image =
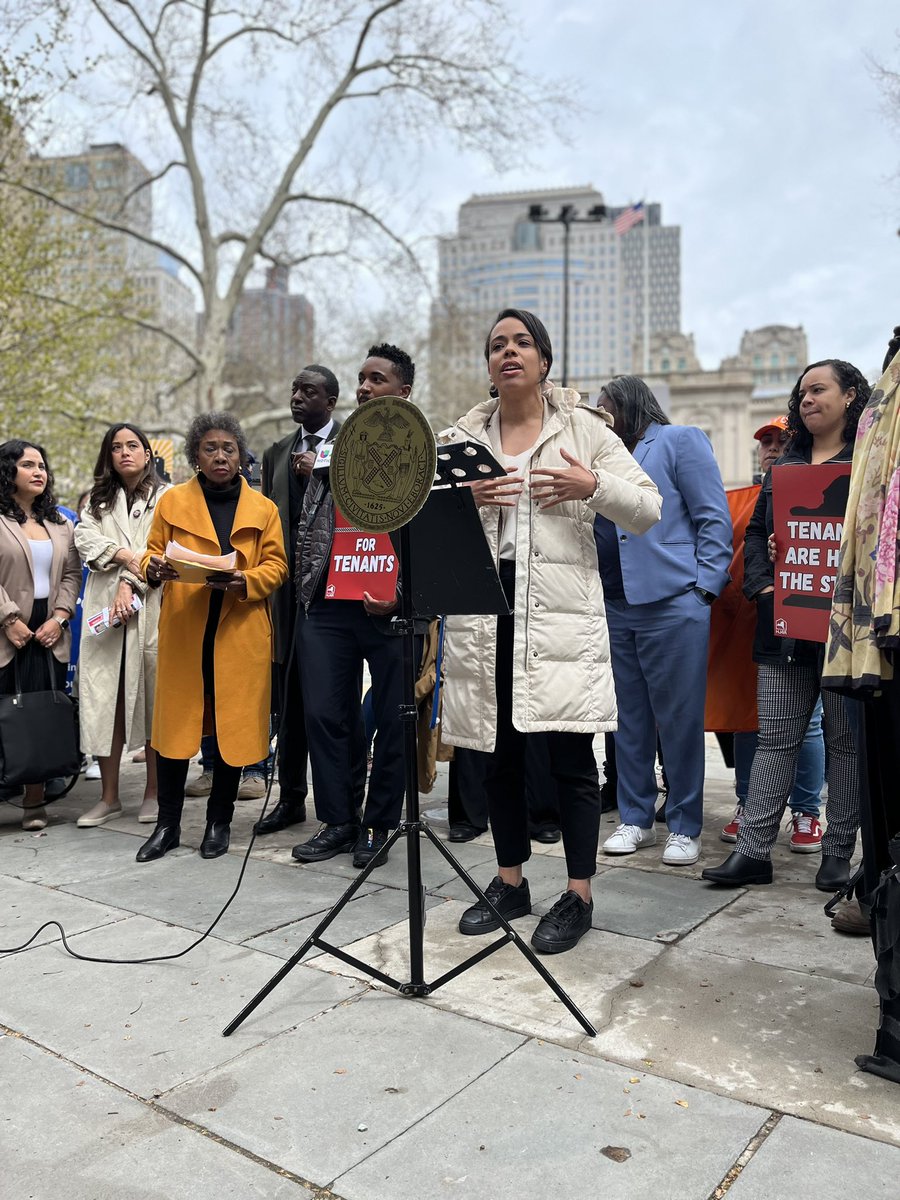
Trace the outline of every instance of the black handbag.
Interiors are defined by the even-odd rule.
[[[15,661],[15,694],[0,696],[0,786],[20,786],[31,783],[43,783],[50,779],[77,774],[81,764],[76,704],[65,692],[52,687],[53,675],[52,658],[48,649],[51,689],[41,691],[21,692],[18,658]]]

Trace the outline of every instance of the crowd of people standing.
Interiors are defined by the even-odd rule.
[[[566,864],[566,888],[533,933],[533,946],[544,954],[570,950],[590,927],[597,854],[625,856],[653,847],[661,816],[668,828],[662,862],[688,868],[701,857],[706,730],[721,735],[736,768],[737,810],[721,834],[735,849],[701,878],[720,887],[771,882],[771,851],[786,804],[792,807],[791,850],[822,853],[815,886],[830,891],[847,882],[858,826],[858,763],[849,700],[821,687],[824,645],[775,635],[772,471],[776,461],[804,465],[848,461],[871,388],[856,367],[833,358],[803,370],[784,413],[757,432],[763,486],[726,493],[708,437],[696,427],[673,425],[644,380],[632,375],[609,380],[595,408],[551,382],[552,344],[540,319],[525,310],[504,309],[488,331],[484,351],[490,397],[469,409],[439,440],[481,442],[507,472],[471,487],[510,611],[508,616],[447,618],[443,651],[442,738],[459,753],[457,821],[477,834],[489,823],[498,861],[487,899],[465,910],[459,931],[476,936],[532,911],[525,867],[531,853],[528,764],[538,760],[554,795]],[[296,428],[264,452],[259,492],[248,481],[249,446],[231,413],[203,413],[186,430],[184,449],[194,477],[173,487],[159,477],[149,440],[136,424],[116,423],[103,436],[90,489],[75,524],[61,512],[46,450],[24,438],[0,445],[0,694],[63,686],[80,589],[86,614],[108,609],[109,622],[99,636],[83,625],[77,678],[82,750],[99,763],[102,796],[76,823],[93,828],[120,817],[119,766],[125,747],[146,756],[146,782],[137,820],[155,825],[136,858],[152,862],[179,845],[190,761],[204,742],[206,825],[199,853],[209,859],[226,853],[243,768],[266,768],[273,728],[279,729],[277,802],[254,828],[261,837],[306,822],[309,768],[319,829],[291,851],[300,864],[351,854],[354,866],[381,865],[403,806],[402,649],[394,627],[395,599],[331,599],[327,579],[338,513],[316,456],[339,432],[340,384],[330,368],[311,363],[291,382],[290,411]],[[404,350],[385,343],[370,347],[357,376],[356,401],[413,394],[416,367]],[[601,793],[592,740],[598,732],[613,735],[619,825],[599,847]],[[23,828],[47,825],[42,783],[24,788]],[[374,739],[370,764],[361,698],[364,665],[370,672]],[[664,812],[656,813],[658,749],[667,775]],[[818,808],[826,753],[828,789],[824,835]]]

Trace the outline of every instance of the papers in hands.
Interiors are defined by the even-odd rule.
[[[237,555],[234,551],[226,555],[206,555],[189,549],[172,540],[166,546],[165,561],[178,572],[178,579],[172,581],[206,585],[209,576],[222,573],[229,574],[236,569]]]

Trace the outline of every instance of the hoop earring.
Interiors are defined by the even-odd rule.
[[[489,389],[489,396],[493,399],[499,398],[499,392],[495,385],[492,383]]]

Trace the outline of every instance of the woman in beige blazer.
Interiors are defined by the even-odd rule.
[[[54,479],[42,447],[17,438],[0,444],[0,694],[12,694],[16,687],[16,665],[22,691],[64,687],[71,640],[68,623],[75,610],[81,582],[81,567],[74,543],[72,523],[59,512],[54,492]],[[43,802],[44,784],[26,785],[22,828],[40,830],[48,824]],[[52,664],[52,679],[48,679],[48,656]]]
[[[149,745],[155,686],[160,593],[147,588],[140,566],[159,498],[166,486],[157,474],[150,444],[145,434],[134,424],[120,423],[111,426],[104,436],[94,470],[94,485],[75,531],[75,544],[89,572],[83,601],[84,617],[78,671],[81,743],[83,751],[98,758],[102,784],[101,800],[77,820],[78,827],[95,827],[123,814],[119,794],[119,771],[123,748],[146,747],[146,785],[137,820],[153,824],[157,817],[156,757]],[[95,636],[86,620],[107,607],[114,626]],[[136,612],[133,606],[136,596],[142,605]]]

